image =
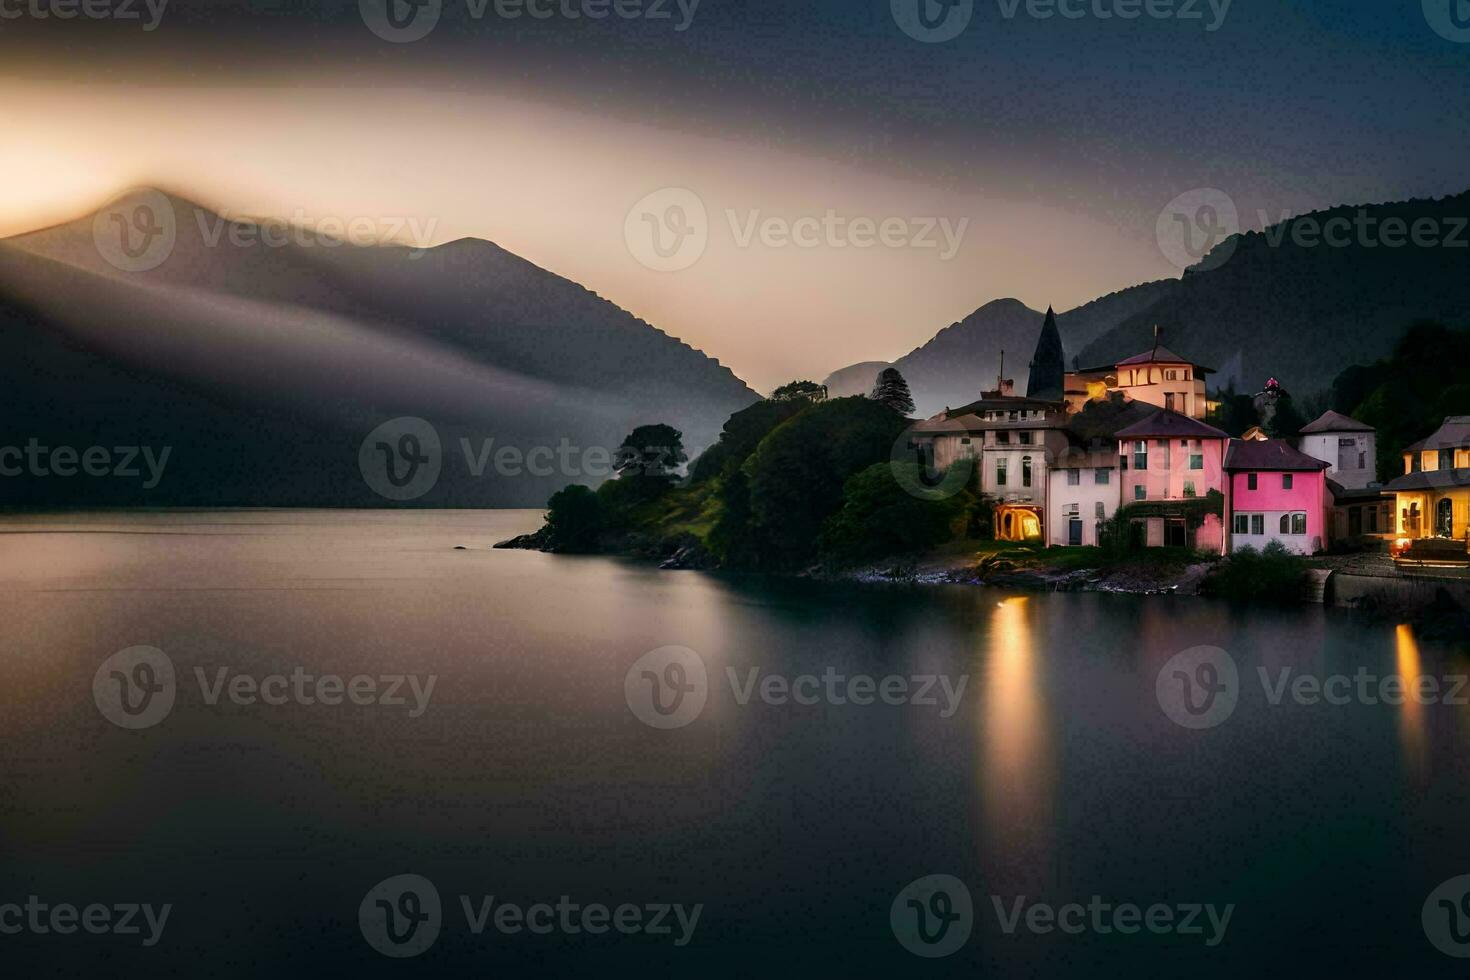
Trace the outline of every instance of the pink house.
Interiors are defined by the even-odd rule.
[[[1213,514],[1206,515],[1201,526],[1192,529],[1184,502],[1204,497],[1212,490],[1224,492],[1223,460],[1229,438],[1226,433],[1180,413],[1164,409],[1118,432],[1122,485],[1121,506],[1150,504],[1134,510],[1146,512],[1136,520],[1143,525],[1145,545],[1187,547],[1216,551],[1223,549],[1224,537],[1221,519]]]
[[[1308,556],[1326,547],[1327,512],[1332,500],[1327,494],[1325,472],[1330,464],[1303,453],[1278,438],[1261,441],[1231,440],[1224,463],[1229,479],[1226,510],[1230,516],[1227,550],[1234,551],[1249,546],[1259,549],[1275,539],[1294,552]]]

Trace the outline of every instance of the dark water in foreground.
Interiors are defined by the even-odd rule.
[[[1289,690],[1276,705],[1256,674],[1448,676],[1470,672],[1465,656],[1416,640],[1410,630],[1321,609],[1244,610],[1200,600],[1088,595],[1015,595],[981,588],[865,589],[663,572],[611,560],[488,551],[489,543],[539,523],[534,512],[184,512],[0,518],[0,594],[5,692],[0,707],[0,902],[173,906],[155,945],[139,912],[140,935],[69,933],[14,927],[26,910],[0,911],[0,960],[9,976],[558,975],[835,976],[1102,977],[1322,975],[1342,971],[1441,976],[1463,971],[1427,937],[1420,910],[1441,881],[1470,872],[1470,708],[1439,703],[1296,703]],[[194,668],[214,684],[219,673],[437,677],[421,715],[405,681],[406,705],[206,702]],[[177,671],[176,702],[155,725],[132,730],[109,722],[94,699],[93,678],[109,655],[140,644],[162,649]],[[707,704],[684,728],[653,729],[630,710],[624,678],[643,654],[670,645],[692,649],[708,670]],[[1177,725],[1161,706],[1155,680],[1174,654],[1201,644],[1225,649],[1240,672],[1232,711],[1206,729]],[[367,935],[392,948],[370,889],[404,873],[432,881],[442,904],[437,939],[413,959],[382,956]],[[903,676],[910,697],[932,676],[945,681],[926,690],[936,704],[834,703],[819,685],[799,687],[814,705],[762,702],[759,678],[829,672],[839,678]],[[960,880],[972,898],[970,921],[957,894],[899,896],[910,881],[939,873]],[[702,906],[691,931],[663,914],[669,934],[630,933],[663,905]],[[544,931],[495,931],[503,903],[524,909]],[[1174,931],[1194,906],[1233,907],[1222,934],[1203,910],[1190,917],[1199,934]],[[474,935],[459,896],[476,912],[494,895],[490,924]],[[896,937],[894,923],[921,950],[959,947],[945,958],[917,958]],[[427,911],[390,882],[394,915]],[[1124,903],[1155,910],[1153,931],[1123,913]],[[933,947],[912,938],[918,909],[925,912]],[[741,706],[726,671],[758,687]],[[1039,902],[1059,911],[1073,932],[1050,928]],[[1186,677],[1225,684],[1190,663]],[[656,663],[655,677],[694,684]]]

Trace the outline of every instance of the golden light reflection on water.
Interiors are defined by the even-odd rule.
[[[1399,709],[1399,737],[1404,759],[1404,774],[1413,786],[1421,787],[1426,783],[1428,772],[1428,737],[1425,707],[1414,694],[1422,674],[1422,662],[1420,652],[1411,627],[1406,624],[1399,624],[1395,632],[1396,658],[1396,672],[1402,678],[1405,695]]]
[[[1053,832],[1053,765],[1045,706],[1030,619],[1031,608],[1026,597],[1015,597],[1000,602],[991,620],[987,661],[989,680],[981,724],[983,770],[980,774],[985,836],[981,846],[992,884],[1012,888],[1031,888],[1050,880]]]

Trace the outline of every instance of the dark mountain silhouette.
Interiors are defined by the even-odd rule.
[[[978,397],[982,388],[994,388],[1001,369],[1001,354],[1004,350],[1004,375],[1015,380],[1018,394],[1027,390],[1030,362],[1036,349],[1046,315],[1012,298],[989,302],[962,320],[941,330],[928,342],[893,363],[909,382],[919,417],[928,417],[944,408],[966,404]],[[1073,353],[1164,296],[1178,283],[1173,279],[1133,286],[1095,300],[1055,317],[1069,370]],[[824,383],[847,394],[867,393],[886,362],[865,362],[835,371]]]
[[[1163,328],[1163,341],[1174,351],[1217,369],[1210,385],[1255,392],[1271,376],[1299,396],[1326,390],[1341,369],[1385,357],[1412,322],[1427,318],[1462,327],[1470,323],[1470,198],[1470,192],[1442,199],[1328,209],[1226,239],[1155,303],[1129,317],[1076,353],[1084,366],[1109,363],[1151,347],[1155,323]],[[1437,246],[1415,245],[1409,235],[1395,235],[1383,226],[1396,218],[1406,230],[1421,222],[1436,235]],[[1330,245],[1321,232],[1337,220]],[[1352,229],[1344,235],[1344,219]]]
[[[441,478],[415,504],[433,506],[540,506],[562,484],[599,481],[601,456],[638,424],[666,421],[679,426],[692,456],[714,440],[727,416],[758,397],[724,366],[583,288],[487,242],[466,239],[429,249],[327,242],[318,236],[267,246],[247,222],[231,222],[178,197],[165,197],[177,237],[166,259],[149,271],[128,272],[109,264],[95,238],[93,217],[0,242],[0,366],[9,446],[34,438],[53,446],[142,445],[172,447],[166,477],[146,493],[133,480],[25,475],[0,481],[0,502],[385,506],[359,472],[359,447],[376,425],[401,415],[423,418],[436,428],[444,451]],[[106,208],[104,217],[160,197],[141,192]],[[471,470],[490,438],[490,456],[477,477]],[[498,465],[494,453],[506,446],[515,451]],[[552,453],[524,459],[537,446]],[[465,461],[462,437],[476,455]]]

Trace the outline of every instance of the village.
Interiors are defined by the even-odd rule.
[[[1375,428],[1330,409],[1300,428],[1297,438],[1271,438],[1258,426],[1236,438],[1211,423],[1218,407],[1207,392],[1212,369],[1163,345],[1156,327],[1153,347],[1111,364],[1065,370],[1054,312],[1048,309],[1024,396],[1004,377],[972,403],[941,412],[915,425],[910,432],[928,467],[941,472],[963,464],[974,467],[977,490],[992,502],[995,539],[1055,547],[1098,546],[1106,523],[1123,516],[1138,546],[1181,548],[1226,555],[1275,543],[1302,557],[1337,551],[1382,552],[1400,566],[1454,567],[1470,565],[1470,416],[1453,416],[1402,452],[1402,473],[1387,482],[1378,481]],[[1266,416],[1281,387],[1272,378],[1258,399]]]

